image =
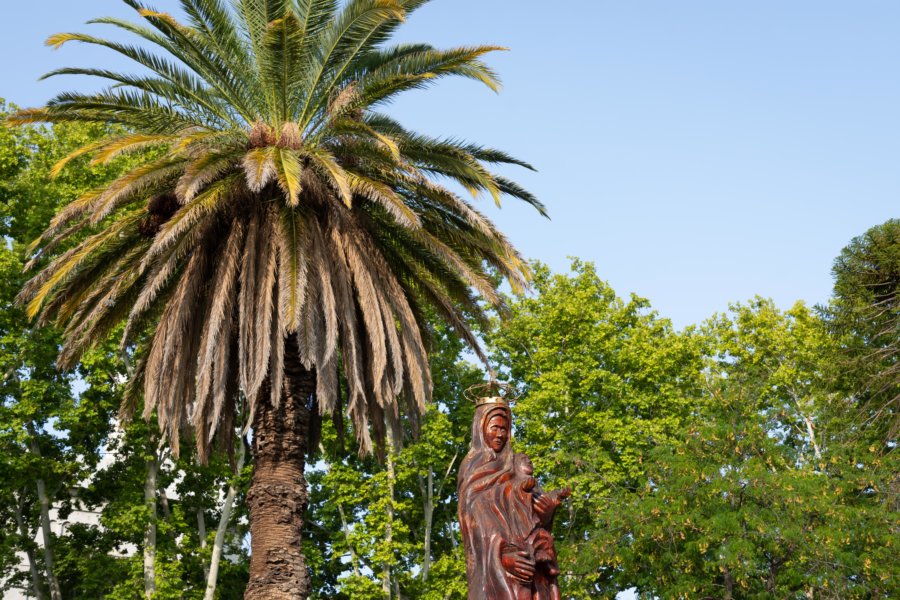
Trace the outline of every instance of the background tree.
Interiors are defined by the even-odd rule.
[[[133,598],[144,594],[143,556],[148,522],[144,497],[148,449],[158,452],[158,438],[151,444],[155,429],[140,421],[121,428],[113,417],[120,406],[128,371],[115,344],[102,343],[70,370],[58,370],[55,359],[61,339],[52,328],[33,328],[14,299],[26,279],[22,272],[26,244],[45,227],[57,207],[112,178],[138,160],[134,157],[120,157],[109,165],[94,165],[83,159],[73,161],[65,172],[52,180],[47,177],[54,164],[82,145],[96,141],[108,133],[107,127],[62,123],[52,127],[0,128],[0,224],[5,243],[0,250],[0,363],[5,376],[0,383],[0,474],[6,483],[0,496],[0,580],[6,586],[28,590],[34,597],[51,597],[44,548],[51,552],[54,576],[62,598]],[[204,567],[210,560],[210,548],[202,548],[195,513],[201,506],[214,531],[219,515],[219,499],[233,466],[221,457],[202,467],[189,454],[177,462],[161,460],[154,497],[160,516],[156,567],[150,573],[158,598],[202,597]],[[242,529],[234,527],[243,513],[239,505],[231,517],[226,546],[234,561],[226,561],[219,578],[234,594],[219,597],[240,597],[246,582],[246,556],[241,556]],[[43,480],[49,510],[42,512],[36,480]],[[163,492],[177,477],[178,498],[164,499]],[[51,530],[50,544],[44,545],[41,530],[45,513]],[[97,524],[79,521],[86,512],[100,516]],[[31,450],[34,439],[40,452],[39,458]],[[16,551],[24,553],[25,563],[20,565]]]
[[[598,552],[605,556],[612,552],[620,571],[620,584],[637,586],[642,597],[724,598],[755,597],[887,598],[897,594],[898,576],[894,557],[897,513],[884,504],[891,494],[883,484],[888,471],[881,456],[855,447],[847,447],[831,421],[829,407],[835,396],[827,391],[827,366],[833,359],[833,346],[822,323],[802,303],[783,313],[769,300],[757,299],[746,305],[735,305],[729,314],[716,316],[703,327],[710,343],[707,392],[695,415],[668,445],[658,447],[648,457],[643,487],[609,507],[600,520],[616,535],[597,535]]]
[[[895,439],[900,429],[900,220],[891,219],[853,239],[837,258],[832,271],[835,280],[833,299],[822,311],[834,335],[840,340],[842,363],[838,376],[844,389],[858,400],[862,413],[861,424],[874,424],[885,431],[886,439]]]
[[[819,317],[800,304],[784,312],[759,297],[678,334],[640,298],[620,299],[588,264],[576,262],[572,273],[558,276],[538,267],[536,294],[512,297],[510,322],[487,334],[510,379],[525,392],[517,407],[517,444],[541,464],[547,487],[573,482],[582,492],[560,516],[558,527],[566,597],[610,597],[630,586],[646,597],[773,597],[890,598],[898,595],[898,456],[889,412],[877,413],[873,375],[889,369],[889,312],[872,314],[868,282],[885,273],[898,239],[883,235],[891,221],[854,240],[838,261],[835,297]],[[0,494],[0,582],[51,597],[40,531],[43,522],[36,479],[43,479],[50,505],[52,568],[62,598],[134,598],[147,594],[145,555],[148,523],[156,522],[155,559],[149,573],[156,598],[204,598],[213,548],[229,489],[235,492],[232,514],[224,519],[223,552],[215,598],[240,598],[248,580],[246,497],[250,471],[235,475],[239,455],[213,453],[204,466],[192,450],[175,457],[159,446],[158,427],[139,421],[116,428],[111,418],[127,383],[128,369],[117,346],[104,342],[67,372],[55,369],[56,333],[32,328],[12,300],[23,283],[24,243],[42,229],[57,207],[143,160],[144,155],[121,156],[108,166],[77,157],[55,180],[46,179],[56,160],[112,131],[103,126],[61,125],[0,130],[3,247],[0,251],[0,362],[8,375],[0,383],[0,475],[6,483]],[[467,447],[471,409],[460,392],[483,377],[454,331],[429,315],[434,402],[422,419],[417,441],[410,422],[396,432],[404,446],[375,445],[381,459],[359,457],[347,417],[323,422],[322,452],[310,469],[311,503],[303,538],[318,598],[466,598],[465,576],[455,519],[455,468]],[[158,518],[149,520],[145,491],[150,453],[159,466],[151,496]],[[99,513],[97,525],[75,523],[76,510]],[[31,439],[38,440],[39,459],[29,451]]]
[[[63,518],[78,504],[70,492],[90,473],[100,459],[99,449],[110,430],[109,419],[115,408],[115,397],[101,389],[76,390],[76,384],[95,373],[90,362],[77,369],[61,370],[55,365],[60,337],[53,329],[36,329],[29,324],[23,310],[14,304],[15,298],[24,282],[25,244],[40,232],[56,208],[87,188],[107,180],[123,167],[123,162],[101,167],[79,166],[51,184],[45,182],[52,164],[79,146],[105,133],[105,126],[64,125],[50,130],[44,128],[0,129],[0,232],[4,242],[0,250],[0,395],[0,466],[5,484],[2,493],[5,547],[25,551],[29,572],[28,587],[36,597],[60,598],[65,593],[59,542],[53,532],[55,519]],[[8,556],[5,574],[16,573],[17,561]],[[0,114],[5,118],[9,108],[0,100]],[[12,585],[20,583],[15,576],[6,582]]]
[[[895,560],[897,459],[893,444],[875,436],[875,430],[851,431],[849,406],[833,375],[840,340],[833,339],[820,319],[801,304],[781,313],[770,300],[757,299],[677,334],[640,299],[624,302],[598,278],[592,267],[575,261],[572,275],[554,275],[544,268],[536,268],[535,296],[518,296],[511,304],[511,316],[491,337],[500,363],[509,365],[508,377],[524,391],[515,408],[516,440],[533,458],[548,487],[571,485],[574,489],[570,512],[556,523],[565,596],[579,598],[612,597],[628,587],[647,597],[893,597],[900,577]]]

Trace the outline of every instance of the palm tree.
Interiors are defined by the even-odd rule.
[[[479,353],[480,349],[463,315],[484,319],[484,306],[501,304],[488,269],[495,269],[515,287],[526,283],[528,269],[514,249],[484,216],[440,181],[458,184],[475,195],[512,196],[544,210],[532,194],[487,168],[497,164],[528,165],[500,151],[451,139],[436,139],[412,132],[377,110],[403,91],[425,87],[445,75],[464,76],[498,89],[498,78],[480,57],[499,48],[486,46],[440,50],[426,44],[385,45],[393,30],[426,0],[195,0],[181,0],[186,24],[133,0],[123,0],[139,14],[139,24],[109,17],[91,21],[120,28],[142,40],[139,46],[77,33],[54,34],[47,43],[55,48],[72,41],[102,46],[124,55],[144,68],[136,76],[97,68],[65,68],[46,75],[89,75],[112,81],[111,87],[95,94],[62,93],[41,108],[22,110],[13,117],[15,123],[103,122],[120,126],[113,134],[70,155],[55,168],[86,154],[103,163],[125,152],[143,152],[146,157],[138,167],[65,206],[33,246],[33,262],[50,261],[21,292],[31,315],[64,328],[60,366],[74,365],[86,349],[124,323],[122,348],[138,355],[133,388],[143,393],[145,418],[154,413],[175,452],[181,432],[192,430],[201,459],[218,439],[232,438],[240,403],[246,403],[253,441],[254,472],[248,496],[253,550],[246,598],[297,598],[309,595],[309,580],[299,541],[307,493],[303,472],[322,415],[346,410],[362,452],[369,452],[404,413],[414,421],[431,394],[424,311],[435,310]],[[347,381],[346,407],[339,392],[339,371]]]

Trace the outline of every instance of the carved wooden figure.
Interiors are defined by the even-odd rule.
[[[510,447],[511,414],[507,399],[497,396],[478,398],[472,426],[472,440],[470,449],[460,466],[458,485],[459,499],[459,517],[466,555],[469,600],[559,600],[560,594],[557,579],[559,573],[551,530],[554,514],[562,499],[570,495],[568,489],[548,493],[540,489],[533,475],[533,466],[526,455],[513,453]]]

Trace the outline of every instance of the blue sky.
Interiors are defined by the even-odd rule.
[[[835,256],[852,237],[900,213],[897,200],[900,189],[900,4],[895,1],[761,0],[651,0],[635,1],[575,0],[553,3],[530,0],[434,0],[410,18],[398,38],[444,46],[489,43],[511,48],[488,59],[505,80],[499,96],[470,81],[446,82],[427,92],[415,92],[390,107],[407,125],[432,134],[458,136],[505,149],[537,166],[539,172],[507,171],[547,203],[553,220],[544,220],[528,207],[509,202],[498,212],[487,199],[480,204],[528,257],[540,259],[559,271],[567,268],[569,255],[591,261],[620,294],[638,293],[681,328],[756,294],[773,298],[785,309],[800,298],[811,304],[827,300],[831,287],[830,267]],[[129,16],[132,10],[116,0],[10,2],[0,23],[1,96],[20,105],[39,105],[59,90],[94,85],[71,77],[37,83],[38,75],[56,67],[88,64],[121,67],[123,62],[111,53],[71,45],[55,52],[42,45],[50,33],[103,29],[81,24],[92,16]],[[155,7],[177,13],[176,0],[155,0]]]

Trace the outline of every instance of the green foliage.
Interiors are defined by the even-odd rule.
[[[149,517],[142,497],[147,455],[157,452],[155,427],[138,420],[115,435],[113,418],[119,408],[127,372],[116,346],[102,342],[69,371],[60,371],[55,362],[61,338],[52,328],[36,328],[14,301],[28,275],[23,272],[25,247],[44,227],[57,208],[136,163],[136,157],[123,157],[103,166],[78,158],[57,178],[47,176],[55,163],[75,149],[110,133],[108,128],[96,125],[62,124],[51,127],[6,128],[0,129],[0,229],[5,243],[0,246],[0,476],[5,483],[0,490],[0,582],[29,590],[32,584],[14,552],[31,548],[46,591],[46,568],[40,547],[34,543],[40,521],[35,480],[45,481],[58,525],[67,522],[61,535],[52,535],[54,570],[65,598],[134,598],[143,596],[141,548]],[[203,568],[209,558],[209,548],[202,549],[197,535],[196,508],[201,507],[214,534],[220,493],[232,469],[222,456],[205,467],[186,457],[164,463],[160,483],[162,490],[179,476],[179,500],[170,503],[170,512],[159,520],[157,598],[201,598],[205,587]],[[246,563],[225,561],[220,574],[221,598],[239,598],[246,578]],[[236,510],[229,548],[241,558],[241,509]],[[100,515],[98,526],[79,523],[77,517],[87,511]],[[24,536],[15,517],[21,511]],[[7,107],[0,102],[0,118],[5,118]]]
[[[900,219],[891,219],[853,239],[835,260],[833,271],[835,281],[833,299],[823,312],[833,334],[841,344],[840,365],[836,375],[845,390],[858,400],[862,425],[873,425],[884,432],[885,438],[895,438],[900,430],[900,325]]]
[[[515,407],[516,435],[549,488],[571,486],[575,493],[567,511],[558,516],[556,529],[564,596],[578,598],[614,597],[621,590],[634,587],[642,597],[790,597],[859,598],[896,596],[900,579],[895,558],[898,528],[897,459],[893,444],[854,432],[844,397],[834,385],[834,365],[841,348],[818,317],[800,303],[784,313],[760,297],[712,318],[701,327],[675,332],[640,299],[621,300],[597,276],[592,265],[575,261],[570,275],[553,275],[544,267],[536,268],[536,295],[514,297],[509,317],[491,337],[497,357],[523,394]]]
[[[0,424],[0,467],[5,485],[0,493],[2,528],[0,549],[30,547],[43,569],[42,554],[32,541],[40,525],[36,481],[45,483],[50,502],[56,502],[62,519],[79,503],[69,492],[88,476],[100,460],[99,449],[110,431],[110,419],[119,402],[113,384],[117,371],[107,363],[90,358],[75,371],[61,371],[55,367],[60,336],[50,328],[34,328],[15,301],[24,281],[24,247],[44,226],[59,204],[70,200],[82,189],[108,179],[117,166],[98,169],[80,163],[64,178],[48,183],[47,174],[55,159],[101,134],[102,128],[74,125],[49,128],[7,129],[0,130],[0,229],[4,242],[0,248]],[[70,565],[66,559],[66,542],[56,543],[60,581],[69,584]],[[18,566],[7,554],[3,563],[5,575]],[[98,385],[77,392],[76,387],[89,380]],[[8,107],[0,100],[0,117],[5,117]],[[14,518],[18,507],[21,523]],[[32,585],[23,579],[21,585]]]
[[[669,446],[656,448],[647,462],[646,482],[638,492],[606,511],[600,520],[616,533],[595,537],[600,555],[615,553],[612,564],[620,570],[620,585],[635,585],[645,597],[851,598],[894,597],[900,590],[895,557],[897,513],[884,504],[890,497],[883,478],[889,473],[875,453],[848,452],[821,421],[829,397],[824,388],[823,372],[832,352],[822,324],[800,303],[784,314],[769,301],[758,299],[747,305],[735,305],[729,315],[717,315],[704,327],[711,349],[706,401],[697,415]]]

